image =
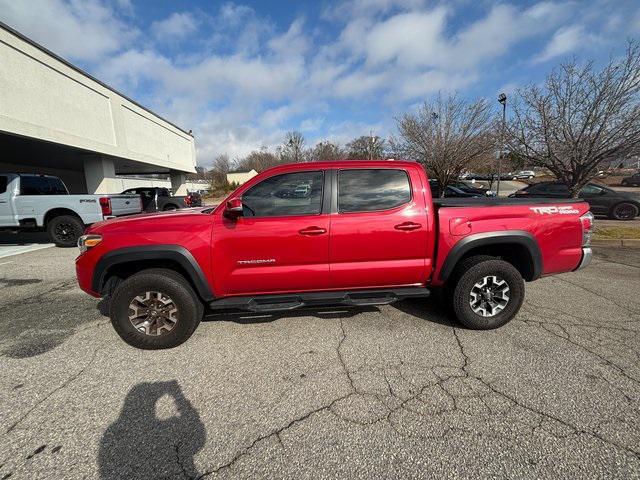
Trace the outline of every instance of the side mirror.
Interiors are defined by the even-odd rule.
[[[234,198],[227,201],[225,207],[224,216],[231,219],[236,219],[241,216],[242,216],[243,212],[243,207],[242,202],[240,198]]]

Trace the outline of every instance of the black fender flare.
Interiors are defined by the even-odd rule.
[[[92,279],[92,291],[101,292],[107,272],[112,266],[146,260],[171,260],[177,262],[184,270],[195,287],[198,294],[204,301],[211,301],[215,298],[207,280],[200,266],[191,253],[185,248],[179,245],[167,244],[126,247],[108,252],[101,257],[95,266]]]
[[[531,257],[533,269],[533,274],[530,280],[534,280],[538,278],[542,275],[543,267],[542,255],[537,241],[533,235],[528,232],[519,230],[504,230],[506,231],[490,232],[473,234],[463,238],[455,244],[447,256],[439,273],[439,279],[444,282],[450,277],[459,261],[470,251],[475,248],[503,244],[517,244],[523,246],[528,252]]]

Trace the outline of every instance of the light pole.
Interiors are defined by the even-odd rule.
[[[498,174],[497,183],[496,196],[499,196],[500,190],[501,165],[501,161],[503,153],[504,145],[504,139],[506,120],[506,106],[507,98],[506,94],[502,93],[498,97],[499,104],[502,104],[502,116],[501,135],[500,148],[498,156]]]
[[[373,136],[373,132],[371,129],[370,131],[369,143],[368,148],[368,159],[371,160],[373,159],[374,150],[377,143],[377,138]]]

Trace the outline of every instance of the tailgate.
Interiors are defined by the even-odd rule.
[[[141,198],[139,195],[108,195],[111,200],[112,216],[121,216],[139,213],[142,211]]]

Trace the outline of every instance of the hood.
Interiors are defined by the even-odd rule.
[[[195,215],[205,215],[201,212],[212,209],[208,206],[206,207],[184,208],[183,209],[159,212],[137,214],[114,218],[94,223],[86,230],[86,233],[99,233],[108,230],[132,227],[147,224],[150,226],[160,222],[164,222],[168,220],[179,220],[191,217]]]

